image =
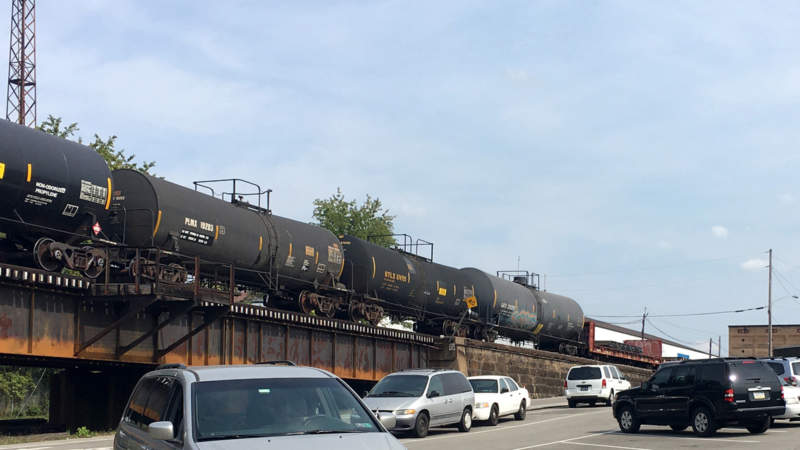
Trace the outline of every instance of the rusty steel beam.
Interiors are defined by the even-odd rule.
[[[101,339],[131,317],[132,317],[142,311],[153,303],[157,301],[155,295],[141,299],[135,299],[130,301],[128,310],[113,322],[87,341],[81,344],[75,352],[74,356],[77,356],[90,346]],[[76,339],[79,339],[79,330],[75,329]],[[76,310],[76,314],[80,314]]]
[[[187,305],[180,305],[179,309],[173,306],[170,309],[168,318],[156,324],[156,325],[136,339],[128,344],[119,348],[115,356],[119,358],[123,355],[143,342],[149,337],[156,333],[171,323],[182,315],[190,312],[194,307],[194,303],[189,301]]]
[[[155,360],[158,360],[198,333],[204,330],[216,321],[226,315],[229,311],[229,307],[218,307],[216,310],[206,311],[203,323],[185,335],[174,342],[164,349],[160,351],[155,350]],[[206,349],[206,355],[210,352]]]

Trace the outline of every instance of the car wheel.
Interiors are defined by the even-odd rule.
[[[628,433],[634,433],[638,432],[641,425],[633,410],[632,406],[622,406],[618,414],[618,423],[621,431]]]
[[[616,399],[616,395],[614,391],[612,390],[609,395],[608,400],[607,398],[606,404],[607,406],[611,406],[615,400]]]
[[[713,435],[716,430],[714,426],[712,413],[705,407],[699,407],[694,410],[691,416],[691,423],[694,433],[704,437]]]
[[[417,417],[413,431],[414,435],[419,438],[423,438],[428,435],[429,425],[429,418],[426,412],[421,412]]]
[[[673,431],[678,432],[685,430],[688,426],[687,424],[677,425],[679,424],[674,424],[670,425],[670,427]]]
[[[774,426],[775,422],[775,418],[771,417],[770,418],[770,428]]]
[[[498,423],[499,419],[499,415],[498,406],[496,405],[492,405],[489,417],[488,422],[491,426],[496,426]]]
[[[458,424],[458,429],[462,432],[466,432],[470,431],[472,424],[472,413],[469,408],[465,408],[462,414],[460,422]]]
[[[571,408],[575,408],[576,406],[576,402],[574,400],[568,399],[568,407]]]
[[[590,401],[588,402],[591,407],[594,407],[596,405],[596,401]]]
[[[523,400],[520,404],[518,411],[515,414],[515,419],[518,420],[524,420],[526,416],[527,411],[526,408],[526,402]]]
[[[760,434],[765,432],[769,429],[770,425],[770,418],[764,418],[764,419],[754,423],[746,427],[748,431],[752,434]]]

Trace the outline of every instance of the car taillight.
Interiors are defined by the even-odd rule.
[[[564,388],[567,389],[568,387],[567,381],[565,379],[564,384]]]
[[[607,386],[607,384],[606,379],[602,379],[602,388],[606,388]]]
[[[784,388],[785,387],[781,386],[781,399],[785,399],[784,392]]]
[[[724,393],[724,401],[726,402],[733,403],[734,401],[734,393],[733,389],[727,389]]]
[[[797,382],[796,377],[792,376],[791,376],[783,378],[785,381],[793,386],[797,386]]]

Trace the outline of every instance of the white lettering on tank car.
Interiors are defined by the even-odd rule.
[[[75,205],[69,204],[67,204],[64,209],[62,213],[62,215],[69,217],[75,217],[79,209],[79,207]]]
[[[185,218],[184,225],[189,226],[196,228],[197,228],[197,219],[186,217]]]
[[[106,203],[108,192],[108,188],[103,186],[96,185],[86,180],[81,180],[81,188],[79,196],[80,200],[86,201],[102,205]]]

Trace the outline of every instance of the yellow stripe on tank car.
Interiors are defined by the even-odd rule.
[[[215,230],[215,235],[214,240],[217,240],[219,235],[219,225],[216,225]]]
[[[494,295],[493,308],[496,307],[497,301],[497,293],[495,289],[494,291]]]
[[[341,265],[338,274],[337,278],[341,278],[343,272],[345,261],[344,257],[342,257]]]
[[[319,256],[319,252],[315,250],[315,265],[319,264],[318,263]]]
[[[262,251],[263,245],[263,237],[261,236],[259,236],[259,243],[258,250],[261,251]]]
[[[372,258],[372,264],[373,268],[372,275],[372,279],[376,278],[375,277],[376,271],[376,264],[374,256]]]
[[[0,180],[3,179],[5,170],[5,165],[4,163],[0,163]]]
[[[158,231],[162,217],[162,212],[160,209],[157,214],[157,217],[155,226],[153,232],[153,237],[155,237]]]
[[[538,333],[540,333],[542,328],[544,327],[543,323],[539,323],[536,327],[533,332],[534,335],[538,335]]]
[[[291,242],[289,244],[289,249],[288,256],[291,257],[293,252],[293,246]]]
[[[32,177],[32,164],[28,163],[27,166],[27,175],[26,182],[30,182]]]
[[[107,186],[108,188],[107,193],[107,197],[105,205],[105,209],[108,210],[110,206],[111,199],[112,185],[112,181],[110,177],[108,177],[107,180]]]

